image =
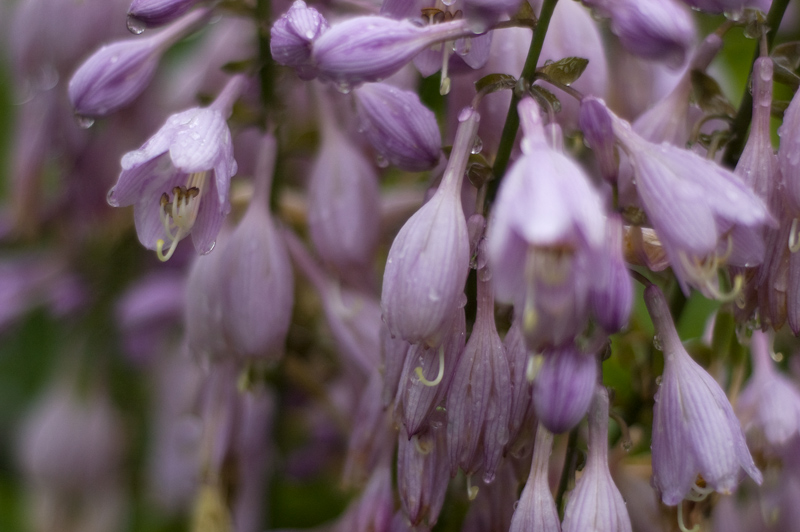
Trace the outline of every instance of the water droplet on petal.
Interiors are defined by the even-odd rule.
[[[657,350],[662,351],[663,351],[661,342],[660,338],[658,334],[655,334],[653,338],[653,345]]]
[[[338,82],[335,86],[338,91],[343,94],[349,94],[352,90],[352,86],[348,83],[344,81]]]
[[[482,150],[483,146],[481,138],[477,136],[476,135],[473,145],[471,149],[471,153],[474,154],[479,154]]]
[[[375,162],[376,160],[376,165],[381,168],[385,168],[389,166],[389,161],[383,156],[379,154],[376,157]]]
[[[655,380],[656,385],[660,386],[662,382],[662,376],[658,376]]]
[[[201,252],[201,255],[207,255],[213,251],[215,247],[216,243],[214,240],[207,249]]]
[[[134,16],[129,14],[127,17],[126,22],[127,29],[132,33],[136,35],[140,35],[144,32],[146,28],[146,24],[141,20]]]
[[[76,115],[76,121],[79,127],[84,128],[82,129],[87,129],[93,126],[95,122],[94,118],[82,116],[80,115]]]

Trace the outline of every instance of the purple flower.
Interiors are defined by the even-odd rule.
[[[600,197],[581,168],[562,153],[548,145],[537,106],[531,98],[520,102],[520,112],[524,133],[522,144],[523,154],[511,168],[502,182],[487,235],[489,261],[493,271],[493,279],[498,300],[515,303],[522,320],[523,333],[532,349],[564,343],[584,328],[588,311],[590,262],[593,276],[598,273],[598,265],[605,267],[604,261],[594,261],[604,242],[605,223]]]
[[[443,504],[449,480],[449,465],[447,454],[446,430],[442,427],[430,429],[409,439],[402,432],[399,438],[397,457],[397,484],[402,506],[412,525],[416,525],[425,522],[432,528],[436,523]]]
[[[738,398],[736,409],[745,431],[754,430],[764,437],[770,446],[781,447],[800,433],[800,391],[794,383],[776,369],[770,355],[771,347],[771,337],[766,333],[756,330],[751,339],[751,347],[754,371],[750,380]]]
[[[106,45],[96,52],[77,69],[71,78],[68,89],[70,100],[77,115],[85,117],[105,116],[129,104],[148,86],[158,65],[161,55],[173,44],[182,38],[211,14],[209,10],[204,9],[195,11],[176,23],[151,37],[130,39]]]
[[[190,9],[193,5],[197,4],[200,0],[132,0],[128,12],[128,19],[127,24],[130,31],[137,34],[141,33],[145,27],[155,27],[163,25],[170,22]]]
[[[800,97],[796,92],[784,114],[783,122],[777,133],[781,136],[778,151],[778,159],[785,193],[784,197],[793,218],[800,217]]]
[[[633,303],[633,287],[623,255],[623,228],[621,219],[615,215],[607,219],[605,248],[603,254],[608,260],[608,267],[604,270],[605,275],[598,275],[597,280],[590,288],[590,300],[592,311],[597,321],[604,330],[609,333],[617,332],[627,324]]]
[[[329,28],[327,21],[316,9],[307,6],[303,0],[295,0],[290,9],[275,22],[271,30],[270,47],[271,55],[277,63],[295,68],[300,78],[306,80],[312,79],[317,75],[311,60],[312,43]]]
[[[549,469],[549,461],[553,445],[553,434],[539,424],[537,429],[532,461],[529,476],[515,509],[509,532],[561,532],[561,527],[554,499],[550,490],[548,477]]]
[[[630,532],[632,527],[625,503],[610,474],[608,456],[608,426],[609,404],[608,394],[605,388],[598,386],[595,390],[592,404],[589,414],[589,430],[588,455],[582,475],[568,499],[563,524],[563,532],[582,532],[591,530],[597,532]]]
[[[747,446],[741,427],[725,394],[716,381],[690,357],[681,343],[671,317],[666,299],[658,287],[651,285],[645,289],[645,300],[664,352],[664,371],[659,389],[655,397],[652,443],[652,453],[654,485],[658,489],[665,504],[676,505],[693,492],[703,493],[714,490],[723,493],[731,493],[740,481],[743,470],[758,483],[762,483],[762,475],[754,463]],[[699,474],[709,488],[697,487],[696,480]]]
[[[356,106],[362,128],[366,136],[377,152],[391,164],[408,171],[420,171],[432,169],[437,163],[441,155],[441,140],[439,130],[434,113],[423,105],[416,93],[399,89],[385,83],[363,84],[354,91]]]
[[[254,194],[246,213],[224,244],[217,283],[222,295],[222,323],[232,351],[244,359],[264,358],[274,362],[282,355],[291,317],[294,300],[294,280],[289,256],[281,234],[277,230],[268,210],[269,196],[277,150],[276,140],[268,134],[262,142]]]
[[[538,369],[533,380],[533,391],[532,395],[533,405],[539,422],[551,432],[560,433],[569,431],[581,421],[588,410],[591,403],[595,384],[597,380],[597,372],[598,362],[594,356],[580,352],[574,345],[568,344],[559,348],[548,349],[534,359],[534,364],[538,364]]]
[[[618,36],[624,48],[635,55],[654,60],[663,60],[674,66],[682,65],[687,52],[694,44],[696,32],[691,14],[686,7],[675,0],[588,0],[583,3],[595,9],[600,15],[611,18],[611,31]]]
[[[368,81],[378,81],[395,73],[420,52],[434,43],[473,35],[464,19],[426,26],[418,26],[407,20],[400,21],[380,16],[362,16],[345,21],[334,26],[313,42],[312,59],[320,78],[337,83],[342,91],[349,90],[353,85]]]
[[[511,402],[511,385],[507,354],[496,330],[493,292],[485,268],[480,268],[478,272],[477,305],[477,315],[469,340],[457,365],[447,396],[447,411],[448,415],[447,436],[451,474],[455,474],[460,466],[468,476],[483,467],[485,483],[493,482],[499,462],[509,438],[509,417]]]
[[[636,191],[644,211],[663,245],[673,269],[685,294],[692,285],[708,296],[724,299],[731,295],[720,293],[717,270],[726,259],[732,244],[729,232],[737,226],[756,228],[775,223],[764,202],[737,176],[711,160],[706,159],[691,151],[665,143],[658,145],[651,143],[635,133],[627,122],[611,114],[613,121],[614,132],[632,164],[636,181]]]
[[[308,184],[308,220],[310,237],[316,249],[326,264],[353,284],[369,276],[379,238],[379,211],[380,197],[377,173],[373,164],[336,125],[327,101],[321,98],[323,128],[321,149],[312,169]]]
[[[515,455],[520,448],[524,448],[531,442],[533,434],[533,407],[531,402],[532,386],[527,377],[527,369],[529,357],[520,326],[519,320],[515,320],[504,338],[504,346],[507,353],[511,382],[511,405],[509,415],[509,443],[508,447]]]
[[[413,343],[425,343],[432,346],[439,344],[462,295],[469,267],[469,243],[466,223],[460,199],[462,182],[468,157],[479,122],[479,115],[470,107],[463,111],[450,159],[441,183],[433,197],[405,223],[395,239],[389,252],[384,276],[381,303],[384,318],[391,333]]]
[[[233,156],[231,136],[225,120],[245,80],[238,76],[233,78],[211,106],[207,108],[195,108],[170,116],[165,125],[138,150],[125,154],[121,160],[122,170],[117,183],[108,194],[108,203],[116,207],[134,205],[134,217],[139,240],[145,247],[156,250],[160,259],[166,261],[172,256],[179,241],[191,233],[195,249],[202,255],[212,250],[223,220],[229,209],[229,191],[230,179],[237,169]],[[169,246],[165,255],[164,250],[165,242]]]

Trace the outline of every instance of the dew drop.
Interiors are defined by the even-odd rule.
[[[518,500],[513,504],[513,508],[515,512],[516,511],[519,505],[520,501]]]
[[[389,166],[389,161],[382,155],[378,154],[375,159],[376,165],[381,168],[385,168]]]
[[[80,115],[76,115],[75,118],[78,125],[80,127],[83,129],[88,129],[93,126],[95,122],[94,118],[84,116]]]
[[[662,376],[658,376],[657,378],[656,376],[655,382],[657,386],[660,386],[662,382]]]
[[[478,154],[482,151],[483,147],[483,144],[481,138],[477,136],[476,135],[473,145],[471,149],[471,153],[474,154]]]
[[[344,81],[341,81],[335,85],[337,90],[341,93],[344,94],[349,94],[352,90],[352,86],[348,83]]]
[[[455,2],[457,0],[442,0],[442,3],[446,6],[452,6]]]
[[[653,345],[657,350],[662,351],[662,346],[660,338],[658,334],[655,334],[653,338]]]
[[[126,22],[127,29],[132,33],[136,35],[140,35],[144,32],[146,28],[146,24],[144,22],[133,15],[129,14],[127,17]]]
[[[439,294],[435,292],[430,292],[428,295],[428,299],[432,302],[438,302],[441,298]]]
[[[471,107],[466,107],[461,110],[459,114],[458,119],[459,122],[463,122],[469,119],[473,115],[474,111]]]
[[[205,250],[200,254],[203,255],[207,255],[209,254],[214,250],[216,243],[214,240],[210,245],[207,250]]]

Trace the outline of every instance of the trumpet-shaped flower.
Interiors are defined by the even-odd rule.
[[[658,287],[651,285],[645,289],[645,300],[664,352],[664,371],[659,389],[655,397],[652,444],[654,486],[658,489],[665,504],[675,505],[696,492],[701,494],[714,490],[724,493],[733,492],[742,477],[742,469],[760,485],[762,477],[749,452],[742,429],[724,392],[713,378],[691,358],[681,343],[671,317],[666,299]],[[698,487],[695,482],[700,474],[707,487]]]
[[[244,83],[244,79],[238,76],[233,78],[210,107],[192,109],[170,116],[165,125],[138,150],[125,154],[121,160],[122,170],[117,183],[108,194],[108,204],[117,207],[134,205],[134,217],[139,240],[145,247],[156,250],[160,259],[166,261],[172,256],[179,241],[191,233],[195,249],[203,255],[213,249],[216,236],[229,209],[229,193],[230,179],[237,169],[233,154],[230,132],[226,123],[226,118]]]

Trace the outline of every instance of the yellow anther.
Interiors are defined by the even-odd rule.
[[[419,380],[419,382],[426,386],[436,386],[441,383],[442,379],[443,379],[445,362],[444,359],[444,346],[442,345],[439,349],[439,355],[438,353],[439,362],[439,366],[438,373],[435,379],[431,381],[424,376],[422,367],[416,367],[415,371]]]

